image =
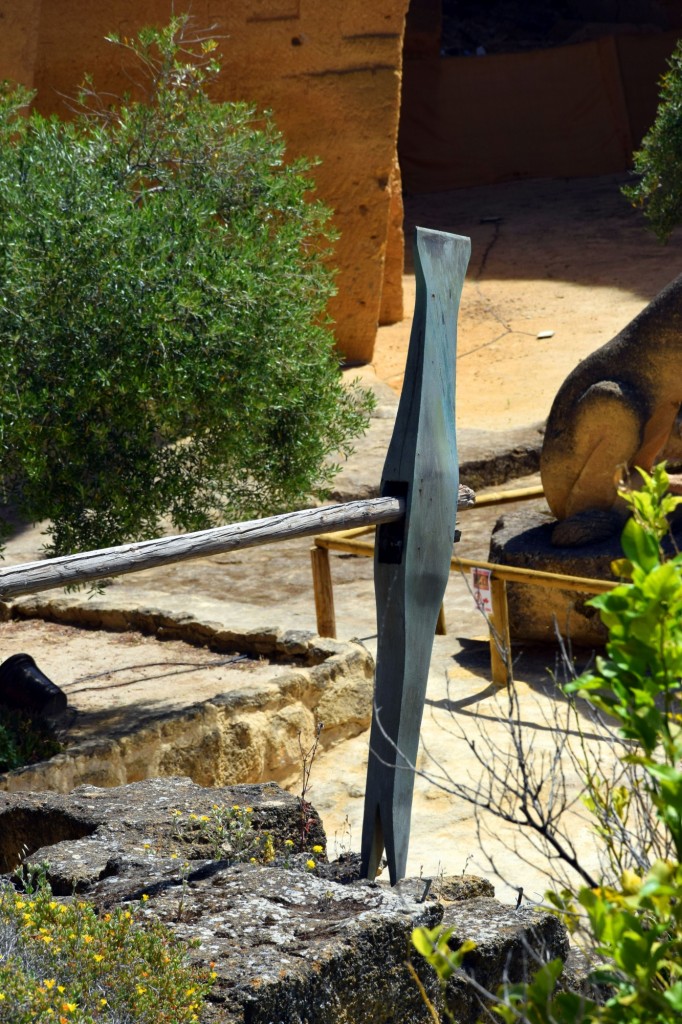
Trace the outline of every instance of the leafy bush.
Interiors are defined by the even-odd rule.
[[[534,1024],[580,1024],[593,1021],[610,1024],[672,1024],[682,1018],[682,707],[682,553],[667,557],[662,542],[669,529],[667,517],[682,501],[667,494],[668,476],[660,465],[650,477],[640,470],[644,483],[640,491],[623,494],[632,511],[621,538],[625,557],[615,568],[628,581],[592,599],[610,633],[604,656],[598,657],[594,668],[565,687],[617,721],[624,744],[620,759],[640,770],[652,820],[640,849],[630,849],[636,864],[621,870],[619,879],[546,894],[550,904],[583,946],[594,965],[590,980],[603,991],[602,999],[571,991],[555,991],[564,964],[558,959],[542,966],[531,982],[502,988],[494,1010],[504,1021]],[[629,802],[636,794],[602,788],[599,773],[585,773],[586,805],[595,816],[597,833],[612,866],[623,862],[618,848],[628,829]],[[443,982],[462,962],[461,950],[454,954],[448,947],[449,934],[417,930],[413,942],[435,968]],[[651,860],[651,852],[660,849],[657,832],[661,830],[669,855]]]
[[[679,41],[668,63],[669,67],[661,82],[660,102],[654,123],[643,139],[640,150],[634,154],[634,171],[640,180],[634,185],[626,187],[622,190],[634,205],[642,207],[656,235],[663,241],[667,240],[674,228],[682,222],[682,41]]]
[[[219,71],[214,41],[190,35],[187,17],[177,17],[165,29],[145,29],[136,40],[110,38],[132,56],[147,79],[144,99],[103,100],[87,79],[72,122],[22,113],[32,97],[24,89],[5,86],[0,98],[0,503],[13,504],[31,520],[50,519],[51,550],[60,553],[143,538],[157,533],[163,516],[184,530],[283,510],[324,491],[334,473],[329,454],[344,450],[366,424],[371,401],[366,392],[342,384],[324,306],[331,292],[329,211],[306,196],[312,188],[307,162],[284,163],[285,147],[271,117],[241,103],[212,103],[208,92]]]
[[[116,1024],[125,1020],[141,1024],[189,1024],[198,1020],[200,1008],[214,977],[213,973],[190,965],[187,946],[157,922],[137,923],[132,910],[121,908],[99,916],[88,902],[55,900],[48,884],[43,881],[25,895],[6,883],[0,889],[0,1023],[5,1024]]]

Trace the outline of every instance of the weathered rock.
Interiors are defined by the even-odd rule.
[[[83,787],[67,797],[56,794],[0,795],[0,831],[4,868],[14,867],[23,848],[25,861],[48,863],[47,876],[57,894],[81,893],[101,909],[123,904],[138,904],[138,914],[163,920],[180,938],[202,942],[192,954],[203,963],[214,961],[218,978],[204,1021],[229,1022],[344,1020],[366,1024],[391,1020],[401,1007],[401,1020],[419,1022],[428,1020],[417,989],[404,965],[411,928],[419,924],[434,926],[443,912],[435,902],[420,904],[404,893],[371,883],[343,885],[303,870],[209,861],[201,843],[181,840],[175,812],[209,813],[213,803],[251,805],[255,827],[273,834],[276,850],[300,829],[299,801],[275,786],[248,786],[219,790],[205,790],[186,779],[156,779],[114,789]],[[318,817],[313,811],[313,827],[306,838],[309,846],[326,843]]]
[[[494,886],[487,880],[471,875],[462,875],[458,876],[444,876],[438,879],[434,886],[435,895],[440,900],[446,902],[456,902],[484,897],[494,897],[495,893]]]
[[[202,941],[194,956],[203,963],[212,962],[218,977],[204,1021],[295,1024],[346,1020],[351,1024],[386,1024],[397,1019],[418,1024],[429,1019],[418,991],[405,966],[410,930],[417,925],[435,926],[443,910],[435,903],[420,904],[375,883],[340,885],[305,872],[243,864],[228,868],[215,865],[202,877],[190,878],[185,886],[171,884],[159,891],[147,889],[143,913],[165,922],[181,939]],[[97,901],[107,897],[109,879],[96,886],[91,895]],[[130,892],[130,899],[141,899],[140,889]]]
[[[201,1018],[204,1024],[324,1024],[334,1021],[350,1024],[428,1024],[433,1020],[405,963],[409,956],[433,1004],[442,1008],[440,988],[433,972],[410,946],[410,933],[415,926],[454,925],[458,939],[473,938],[479,945],[465,960],[465,969],[448,985],[448,1002],[460,1022],[473,1024],[478,1003],[467,977],[493,991],[506,974],[516,980],[535,965],[534,951],[543,959],[566,955],[567,941],[559,923],[549,915],[503,907],[489,897],[454,903],[445,909],[426,890],[424,879],[406,879],[392,889],[386,884],[353,881],[339,885],[323,863],[312,871],[296,870],[301,857],[282,857],[283,842],[300,824],[298,800],[271,785],[206,790],[187,779],[155,779],[115,789],[83,787],[67,797],[56,794],[0,794],[0,854],[5,871],[16,863],[23,847],[23,860],[48,862],[48,876],[58,895],[77,891],[102,910],[123,904],[136,907],[137,917],[161,920],[180,938],[201,943],[190,954],[198,963],[214,963],[217,981]],[[279,858],[276,867],[207,860],[205,847],[192,834],[182,837],[176,812],[206,814],[215,803],[253,806],[254,827],[272,833]],[[324,833],[315,814],[308,842],[325,846]]]
[[[69,701],[77,716],[63,734],[67,749],[48,761],[0,776],[0,789],[15,791],[52,790],[67,792],[82,784],[112,786],[160,775],[187,775],[203,786],[286,779],[299,769],[300,741],[309,748],[321,724],[325,725],[319,740],[325,748],[367,729],[371,716],[374,660],[361,643],[344,643],[300,631],[284,632],[274,628],[237,632],[225,629],[218,623],[200,621],[188,615],[178,618],[157,609],[124,609],[107,607],[106,599],[81,604],[60,597],[49,601],[31,599],[8,606],[8,614],[17,619],[34,617],[93,629],[132,630],[167,641],[178,641],[215,652],[244,653],[253,660],[253,673],[239,672],[222,687],[218,683],[198,700],[195,694],[183,701],[173,701],[170,692],[162,700],[131,700],[122,706],[112,689],[110,702],[79,690]]]
[[[569,943],[565,927],[553,915],[528,905],[516,909],[499,903],[493,899],[484,897],[453,903],[446,908],[443,918],[443,926],[454,929],[453,945],[466,939],[476,942],[476,948],[465,955],[463,969],[455,973],[448,983],[446,994],[448,1004],[455,1014],[459,1024],[475,1024],[480,1019],[485,1001],[484,992],[495,994],[503,980],[515,983],[526,980],[544,963],[556,958],[567,959]]]
[[[127,878],[126,887],[144,884],[154,877],[160,863],[177,875],[184,861],[206,860],[207,848],[199,830],[178,827],[180,816],[186,821],[189,815],[209,815],[213,807],[252,807],[254,829],[271,834],[276,845],[290,839],[297,841],[301,831],[300,800],[273,783],[207,789],[186,778],[153,778],[122,787],[106,788],[84,785],[67,795],[55,793],[0,794],[0,871],[11,871],[20,861],[49,862],[48,881],[62,894],[87,891],[95,882],[110,875]],[[313,808],[307,833],[307,847],[327,844],[320,818]]]
[[[491,537],[489,560],[496,563],[580,577],[614,580],[610,564],[622,554],[618,537],[579,548],[559,548],[552,544],[551,533],[555,521],[548,514],[525,509],[504,514],[498,519]],[[528,642],[556,642],[557,631],[577,646],[603,646],[607,635],[596,609],[586,606],[593,593],[558,589],[535,585],[507,583],[507,595],[511,638]]]

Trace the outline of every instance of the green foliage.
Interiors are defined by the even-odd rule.
[[[331,292],[329,211],[309,196],[312,186],[307,162],[285,162],[284,143],[270,116],[241,103],[214,103],[208,94],[219,69],[213,41],[190,36],[187,17],[177,17],[164,30],[145,29],[136,40],[112,38],[147,76],[145,98],[101,99],[86,79],[75,118],[68,123],[22,112],[31,98],[24,89],[4,87],[0,102],[0,502],[15,504],[30,520],[50,519],[51,550],[60,553],[153,536],[166,515],[182,530],[289,509],[323,491],[335,473],[328,456],[347,447],[366,425],[371,400],[362,390],[342,385],[325,308]]]
[[[255,831],[253,824],[253,808],[236,805],[225,807],[214,804],[209,814],[201,814],[189,813],[185,818],[180,811],[173,812],[176,821],[179,837],[184,841],[192,841],[196,838],[202,846],[206,846],[211,857],[232,863],[249,862],[265,864],[270,863],[275,859],[275,846],[271,834]]]
[[[55,899],[48,884],[43,881],[26,893],[19,893],[6,882],[0,889],[0,1024],[112,1024],[123,1021],[134,1021],[138,1024],[187,1024],[198,1021],[201,1005],[212,984],[213,974],[189,964],[188,948],[167,929],[155,922],[140,923],[135,913],[123,908],[98,916],[92,906],[83,901]]]
[[[668,61],[669,68],[661,80],[660,102],[654,123],[643,139],[640,150],[634,154],[634,171],[640,180],[635,184],[624,188],[623,192],[634,205],[642,207],[653,230],[662,241],[667,240],[674,228],[682,222],[682,41],[680,41]]]
[[[457,969],[461,967],[466,953],[477,947],[473,941],[458,943],[454,938],[454,930],[437,926],[431,929],[419,926],[412,931],[411,940],[415,949],[435,971],[440,983],[443,994],[449,979]],[[412,975],[419,987],[423,998],[432,1016],[437,1022],[439,1018],[435,1008],[428,997],[413,966],[409,964]],[[445,1013],[449,1021],[454,1022],[455,1018],[445,1005]]]
[[[412,941],[415,948],[437,972],[442,981],[447,982],[457,968],[461,966],[465,954],[475,948],[475,942],[467,941],[458,945],[455,949],[451,948],[450,941],[453,937],[454,929],[444,929],[438,926],[431,929],[420,927],[413,930]]]
[[[45,722],[21,712],[0,707],[0,772],[7,772],[23,766],[46,760],[62,750],[63,746],[54,734],[54,730]]]
[[[618,571],[629,581],[591,600],[610,632],[604,656],[597,658],[595,667],[565,688],[617,720],[624,743],[623,761],[641,768],[656,829],[662,829],[676,857],[648,863],[647,849],[639,850],[639,870],[622,870],[618,885],[585,886],[576,892],[547,893],[547,901],[575,935],[587,936],[587,951],[597,964],[590,978],[604,997],[554,991],[562,966],[559,960],[543,965],[530,982],[502,988],[494,1011],[508,1024],[521,1021],[530,1024],[672,1024],[682,1018],[682,723],[680,700],[682,673],[682,554],[666,559],[662,543],[669,528],[666,517],[682,500],[666,494],[668,481],[664,466],[657,466],[651,476],[641,472],[642,490],[623,495],[633,511],[622,536],[625,559],[618,562]],[[605,791],[599,786],[599,775],[586,773],[586,806],[595,813],[599,838],[606,847],[619,842],[619,825],[626,822],[631,795],[618,786]],[[443,959],[429,958],[442,980],[455,964],[438,935],[431,940]],[[612,863],[619,859],[615,850]]]

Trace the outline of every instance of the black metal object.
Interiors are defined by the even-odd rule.
[[[64,712],[67,706],[67,695],[39,669],[34,659],[26,653],[19,653],[9,657],[0,666],[0,703],[11,709],[18,710],[45,718],[55,718]]]

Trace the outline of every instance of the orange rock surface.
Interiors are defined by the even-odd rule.
[[[273,111],[276,123],[288,141],[288,154],[322,158],[314,173],[320,197],[334,209],[334,222],[341,235],[336,251],[338,293],[330,304],[339,349],[349,363],[365,363],[371,359],[378,322],[402,317],[402,247],[400,187],[395,171],[404,24],[408,0],[338,0],[319,4],[318,0],[193,0],[190,11],[196,27],[211,27],[220,38],[223,67],[217,100],[245,100]],[[111,0],[103,5],[80,0],[23,0],[19,3],[0,0],[0,66],[3,75],[37,90],[36,106],[43,112],[67,113],[64,97],[73,96],[86,71],[93,72],[97,89],[120,93],[130,88],[119,50],[105,42],[109,32],[132,36],[144,25],[166,23],[170,14],[168,0]],[[390,273],[385,276],[387,237],[391,237]]]

